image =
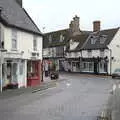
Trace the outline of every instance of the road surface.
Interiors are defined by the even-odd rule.
[[[113,84],[113,80],[109,77],[98,77],[89,75],[71,74],[62,74],[62,78],[64,78],[64,80],[56,83],[56,87],[48,89],[49,90],[40,91],[35,93],[23,94],[19,96],[15,96],[11,98],[7,99],[1,99],[0,102],[0,120],[96,120],[96,116],[100,114],[100,113],[105,107],[108,100],[109,93],[111,88]]]

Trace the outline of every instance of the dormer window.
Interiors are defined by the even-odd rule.
[[[95,36],[91,36],[90,41],[91,39],[91,44],[95,44],[97,39],[97,37]]]
[[[60,42],[63,42],[64,41],[64,37],[61,33],[60,38]]]
[[[52,37],[53,36],[49,35],[49,43],[53,42],[52,41]]]
[[[100,44],[104,44],[107,38],[107,35],[104,35],[100,36]]]

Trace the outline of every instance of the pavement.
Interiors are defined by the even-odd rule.
[[[10,98],[24,94],[27,94],[30,93],[28,94],[33,93],[39,91],[45,90],[49,88],[55,87],[56,86],[56,82],[62,81],[63,79],[62,78],[54,80],[51,80],[50,77],[44,77],[44,82],[43,82],[39,85],[37,86],[24,88],[14,89],[10,89],[6,90],[1,93],[0,94],[0,99],[6,99]]]
[[[61,80],[55,81],[56,86],[45,90],[33,92],[29,94],[23,94],[16,96],[10,97],[6,99],[0,99],[0,118],[2,118],[2,120],[38,120],[88,120],[97,120],[97,116],[101,115],[101,113],[106,107],[110,93],[110,90],[114,82],[110,77],[105,77],[93,76],[77,74],[69,74],[63,73],[59,75]],[[45,82],[49,82],[49,81],[48,77]]]
[[[114,79],[115,83],[114,83],[112,88],[111,91],[111,95],[109,96],[107,108],[108,110],[111,114],[111,120],[120,120],[120,80],[118,79]]]

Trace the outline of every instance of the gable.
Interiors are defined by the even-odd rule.
[[[20,5],[14,0],[0,0],[0,6],[2,10],[1,13],[1,17],[4,21],[4,23],[7,23],[5,24],[13,27],[15,27],[28,31],[33,32],[38,34],[42,34],[34,22],[25,10],[24,8],[20,7]]]
[[[114,29],[103,30],[99,32],[95,32],[94,34],[94,32],[91,34],[90,34],[88,39],[84,45],[82,49],[103,49],[107,48],[107,46],[112,40],[118,30],[118,28]]]

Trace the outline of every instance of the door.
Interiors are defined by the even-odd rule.
[[[18,83],[17,78],[17,63],[13,63],[12,70],[12,83]]]
[[[94,62],[94,73],[97,74],[98,74],[98,63],[96,62]]]

